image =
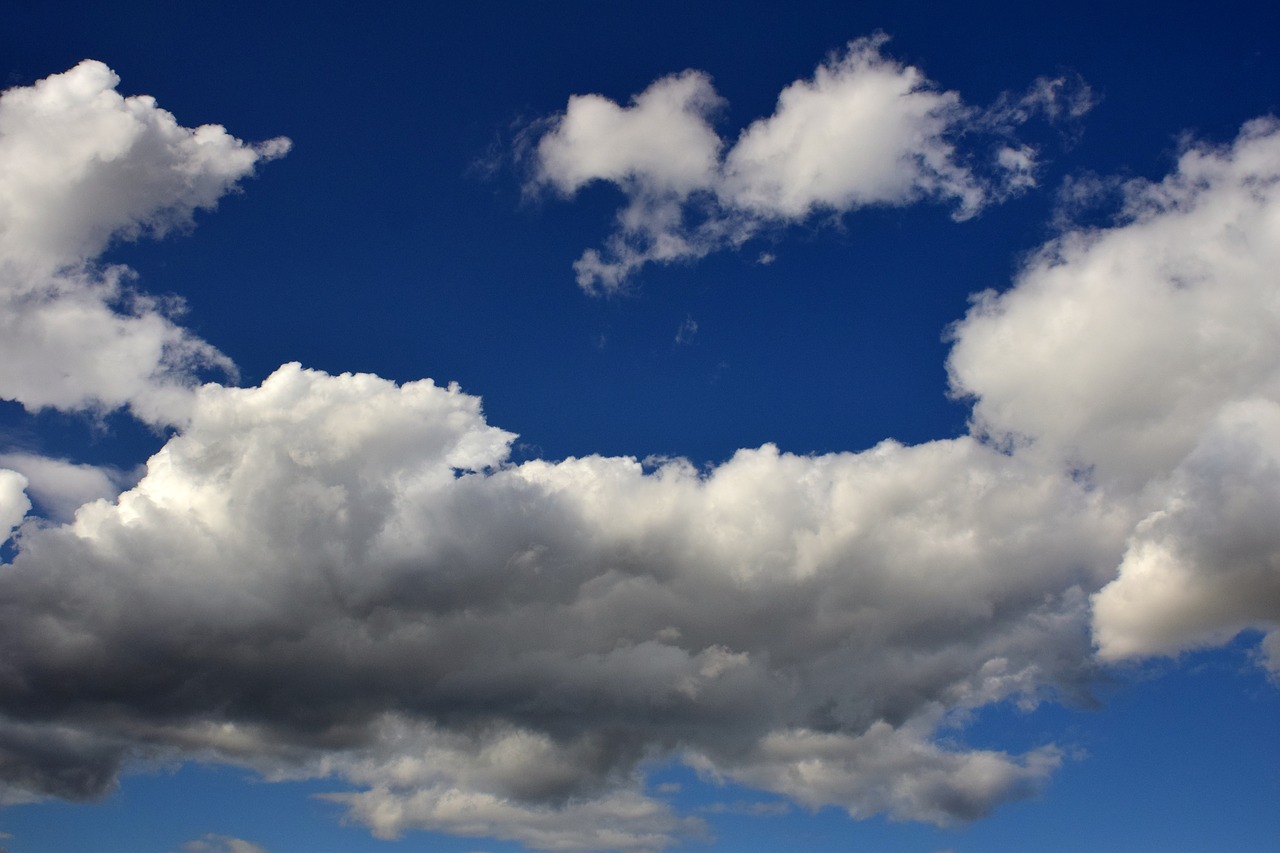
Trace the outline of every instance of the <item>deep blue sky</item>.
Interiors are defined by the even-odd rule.
[[[368,371],[401,383],[428,376],[482,397],[488,422],[519,434],[515,459],[602,455],[686,457],[701,467],[770,441],[797,455],[865,449],[888,437],[909,444],[964,435],[970,407],[948,397],[946,333],[979,290],[1008,288],[1027,255],[1053,236],[1060,186],[1090,176],[1160,179],[1174,167],[1184,133],[1225,145],[1248,119],[1280,112],[1280,14],[1261,2],[1078,4],[839,2],[762,3],[460,4],[444,11],[422,4],[119,4],[8,2],[0,35],[0,83],[20,87],[94,57],[120,74],[122,94],[148,94],[186,126],[217,122],[245,141],[287,135],[294,148],[198,219],[193,233],[112,246],[105,259],[135,268],[141,289],[186,299],[185,326],[229,355],[250,387],[290,360],[327,372]],[[519,160],[520,138],[575,94],[598,93],[622,104],[661,76],[691,68],[707,72],[727,104],[715,122],[726,139],[773,110],[779,91],[849,41],[881,30],[891,37],[883,52],[980,108],[1044,75],[1080,75],[1098,101],[1070,132],[1030,123],[1025,133],[1043,152],[1038,188],[958,223],[945,203],[874,207],[770,229],[743,246],[686,263],[643,267],[624,296],[590,297],[574,284],[572,261],[605,239],[622,196],[614,186],[592,185],[571,200],[528,193],[529,151]],[[1267,850],[1280,848],[1280,692],[1250,660],[1256,635],[1223,649],[1102,669],[1094,708],[1050,703],[1027,713],[1006,702],[980,710],[957,741],[1017,753],[1054,741],[1070,756],[1038,797],[1000,807],[992,817],[951,830],[875,817],[860,823],[834,808],[755,817],[705,812],[717,840],[688,849],[928,851],[1031,850]],[[193,765],[128,775],[102,804],[25,804],[0,811],[11,853],[172,850],[207,833],[249,840],[269,850],[518,850],[514,843],[411,832],[398,842],[379,841],[310,794],[343,787],[333,780],[268,785],[233,767]],[[76,414],[27,414],[4,402],[0,432],[8,447],[125,468],[142,463],[164,440],[119,413],[98,424]],[[772,794],[700,781],[687,769],[665,766],[649,782],[680,781],[678,804],[691,813],[710,803],[783,802]],[[677,331],[691,319],[697,332],[677,343]]]

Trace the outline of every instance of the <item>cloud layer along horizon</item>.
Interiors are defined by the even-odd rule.
[[[106,66],[89,62],[0,99],[0,150],[25,168],[0,167],[5,329],[42,329],[44,350],[6,350],[0,394],[29,406],[94,411],[126,406],[143,420],[180,427],[130,489],[122,475],[20,454],[0,460],[0,527],[17,530],[0,577],[0,801],[102,796],[126,766],[197,758],[252,767],[269,779],[338,777],[358,788],[329,796],[380,837],[417,829],[508,839],[545,849],[661,849],[707,829],[646,783],[646,771],[671,760],[805,805],[943,824],[969,820],[1042,789],[1064,756],[1052,742],[1018,755],[963,746],[963,720],[984,705],[1084,699],[1103,663],[1221,643],[1248,627],[1264,632],[1262,664],[1280,673],[1280,298],[1280,124],[1258,119],[1227,146],[1191,145],[1164,182],[1129,184],[1126,208],[1109,228],[1068,230],[1028,261],[1007,292],[981,294],[953,330],[952,389],[973,401],[972,434],[908,447],[889,439],[865,451],[801,456],[765,444],[703,471],[680,459],[653,466],[622,456],[512,462],[513,434],[486,422],[479,398],[453,386],[281,367],[256,388],[196,382],[195,366],[234,368],[139,292],[121,303],[126,272],[96,266],[108,242],[179,228],[288,143],[243,144],[218,127],[184,129],[148,98],[120,98]],[[750,127],[726,155],[705,121],[717,98],[698,73],[663,78],[624,109],[601,98],[576,100],[539,149],[547,180],[567,193],[596,178],[623,183],[636,216],[676,214],[699,191],[749,223],[928,197],[974,211],[992,192],[953,158],[944,131],[962,106],[864,40],[782,94],[776,114]],[[830,98],[866,105],[850,115],[852,135],[886,109],[887,140],[840,181],[809,182],[787,170],[815,157],[809,135]],[[62,312],[79,312],[102,336],[58,337]],[[50,391],[32,352],[57,360],[67,379]],[[71,197],[97,199],[66,219]],[[901,167],[866,183],[884,162]],[[675,129],[651,138],[652,120]]]

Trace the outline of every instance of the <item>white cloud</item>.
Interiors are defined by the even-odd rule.
[[[709,118],[722,104],[706,74],[689,71],[657,80],[625,108],[599,95],[572,96],[565,112],[537,144],[538,179],[569,195],[591,181],[604,180],[619,184],[632,182],[655,194],[669,193],[679,198],[713,185],[722,141],[709,124]]]
[[[998,436],[1021,435],[1096,466],[1098,476],[1136,484],[1179,463],[1225,403],[1259,393],[1274,394],[1278,377],[1276,340],[1280,340],[1280,314],[1275,305],[1274,271],[1280,261],[1275,175],[1280,174],[1280,135],[1273,121],[1248,124],[1230,150],[1191,148],[1180,160],[1178,171],[1158,185],[1131,185],[1127,220],[1116,228],[1069,232],[1043,249],[1006,294],[985,293],[958,328],[949,364],[956,389],[976,396],[974,419],[979,429]]]
[[[163,234],[189,225],[196,209],[210,208],[260,161],[284,154],[290,143],[282,138],[251,147],[214,125],[186,129],[147,96],[121,97],[115,90],[119,78],[101,62],[85,61],[69,71],[0,95],[0,397],[20,401],[27,409],[109,410],[128,405],[141,419],[158,424],[178,423],[184,417],[191,387],[201,369],[234,372],[227,357],[172,322],[182,303],[148,297],[129,287],[129,270],[119,267],[100,268],[93,262],[112,240]]]
[[[674,341],[678,345],[691,344],[697,333],[699,328],[698,323],[689,315],[680,325],[677,329]]]
[[[27,453],[0,453],[0,467],[21,473],[28,481],[26,491],[52,519],[62,522],[69,521],[77,508],[86,503],[99,499],[112,500],[131,483],[133,478],[123,472],[110,468],[74,463]]]
[[[775,792],[804,805],[944,824],[971,819],[1041,788],[1061,758],[1051,743],[1018,755],[964,747],[953,724],[988,704],[1085,693],[1095,673],[1094,641],[1104,659],[1179,651],[1258,626],[1275,665],[1280,543],[1271,522],[1280,494],[1276,270],[1280,243],[1280,125],[1250,124],[1231,147],[1189,149],[1166,182],[1130,186],[1127,216],[1112,228],[1068,233],[1030,261],[1010,292],[984,295],[958,326],[949,367],[956,392],[974,397],[974,435],[906,447],[890,440],[866,451],[797,457],[765,444],[702,472],[679,459],[647,466],[626,456],[511,462],[512,434],[486,422],[479,399],[454,387],[283,367],[257,387],[195,386],[172,362],[123,358],[129,382],[81,370],[60,406],[120,405],[180,428],[124,493],[108,472],[12,453],[0,462],[0,527],[20,524],[34,496],[69,521],[25,525],[0,580],[0,802],[100,796],[130,761],[200,759],[252,766],[268,777],[341,776],[361,789],[330,796],[380,836],[424,828],[557,849],[662,849],[705,829],[644,790],[644,768],[682,758],[705,774]],[[561,174],[567,192],[596,176],[628,184],[639,217],[725,190],[726,158],[706,190],[701,159],[671,165],[642,154],[650,120],[697,130],[712,100],[698,75],[687,75],[624,110],[596,102],[565,146],[617,134],[617,157]],[[178,225],[210,195],[172,195],[143,214],[50,233],[76,269],[6,278],[16,311],[27,294],[114,314],[101,288],[117,287],[89,256],[113,234]],[[878,56],[875,42],[860,43],[790,94],[757,138],[805,137],[823,99],[921,77]],[[19,96],[52,98],[50,108],[165,117],[149,99],[120,100],[100,65],[90,64]],[[891,186],[966,202],[952,160],[909,159],[910,179]],[[140,187],[158,186],[147,169],[168,173],[186,130],[132,153]],[[140,322],[188,340],[144,300],[118,334],[131,347]],[[837,201],[761,201],[760,217],[863,200],[832,190]],[[25,204],[59,206],[62,195],[26,188]],[[171,383],[135,369],[144,362],[178,372]],[[38,268],[43,248],[5,269]],[[229,845],[238,839],[209,835],[188,844]],[[156,403],[172,388],[184,401]]]
[[[932,742],[929,731],[919,732],[878,721],[860,735],[799,730],[774,732],[762,740],[753,753],[730,770],[736,781],[785,795],[813,809],[831,805],[845,807],[853,818],[864,818],[879,813],[898,819],[929,821],[943,826],[984,816],[999,804],[1037,792],[1061,762],[1059,750],[1045,746],[1019,759],[993,751],[948,752]]]
[[[1035,185],[1036,153],[1031,147],[1008,142],[1012,128],[1036,114],[1078,116],[1093,103],[1081,80],[1040,79],[1028,94],[1015,101],[1006,97],[986,113],[965,105],[957,93],[938,90],[921,71],[883,56],[886,36],[858,39],[817,67],[812,78],[793,82],[781,92],[774,114],[753,123],[729,146],[710,124],[722,103],[705,73],[690,71],[659,79],[624,108],[600,95],[574,96],[538,142],[535,181],[569,196],[593,180],[615,183],[628,199],[603,250],[588,249],[574,265],[579,285],[589,292],[619,290],[635,270],[647,263],[692,260],[722,248],[740,245],[764,227],[801,221],[820,213],[840,214],[869,205],[904,205],[925,199],[954,204],[956,219],[969,218],[984,206]],[[958,152],[956,139],[964,134],[998,142],[989,153]]]
[[[846,52],[817,67],[813,79],[796,81],[781,91],[774,115],[749,125],[726,155],[720,195],[727,205],[763,218],[801,220],[817,210],[845,211],[873,204],[906,204],[924,196],[957,202],[959,216],[969,215],[984,203],[984,192],[971,172],[956,162],[954,147],[946,138],[969,114],[956,93],[935,91],[919,69],[884,58],[880,52],[884,37],[853,41]]]
[[[634,775],[590,796],[558,796],[547,802],[528,795],[545,787],[572,790],[592,747],[563,749],[544,735],[526,731],[500,730],[478,736],[445,732],[395,719],[384,723],[378,752],[343,766],[340,762],[327,769],[369,789],[360,792],[324,795],[325,799],[347,806],[350,817],[366,825],[380,838],[398,838],[406,829],[421,829],[458,835],[519,841],[539,849],[576,850],[659,850],[691,837],[706,837],[706,828],[699,819],[679,816],[668,803],[644,795]]]
[[[28,479],[16,471],[0,468],[0,534],[0,543],[8,540],[12,533],[19,525],[32,506],[25,490],[28,484]]]
[[[251,842],[229,836],[210,833],[198,839],[183,843],[178,849],[177,853],[267,853],[266,848]]]

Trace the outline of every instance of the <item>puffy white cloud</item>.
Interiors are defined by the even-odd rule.
[[[845,784],[821,793],[767,783],[806,802],[828,795],[859,815],[881,810],[921,820],[967,819],[1002,800],[1030,792],[1046,766],[1034,754],[1020,758],[929,747],[928,737],[943,711],[1080,689],[1090,673],[1085,594],[1101,584],[1088,568],[1117,560],[1125,532],[1070,478],[1032,468],[967,438],[910,447],[887,443],[864,453],[800,458],[769,447],[744,452],[704,475],[677,460],[649,473],[634,459],[595,458],[507,463],[510,434],[485,424],[476,398],[423,381],[400,386],[371,376],[330,376],[287,365],[257,388],[202,387],[188,427],[153,457],[141,482],[112,502],[86,504],[68,526],[32,529],[0,583],[1,627],[9,653],[1,711],[22,728],[0,738],[19,789],[68,793],[64,775],[45,779],[32,732],[53,725],[71,730],[102,771],[85,776],[79,795],[93,795],[129,756],[192,754],[245,763],[276,773],[338,773],[367,786],[367,793],[339,798],[381,834],[419,827],[520,839],[534,845],[653,847],[698,828],[641,794],[639,764],[686,753],[732,777],[773,780],[793,759],[766,746],[811,730],[856,740],[881,725],[908,726],[917,744],[898,769],[922,778],[911,794],[881,800],[872,782],[883,749],[836,749]],[[411,728],[409,737],[387,723],[392,709]]]
[[[172,322],[182,303],[146,297],[129,287],[129,272],[121,267],[98,268],[93,262],[111,240],[163,234],[190,224],[195,210],[211,207],[260,161],[283,154],[290,144],[284,138],[248,146],[217,125],[183,128],[149,96],[122,97],[115,90],[119,78],[101,62],[85,61],[67,72],[0,94],[0,395],[30,408],[108,410],[128,405],[136,415],[152,423],[178,423],[183,417],[198,370],[234,371],[226,356]]]
[[[624,108],[600,95],[572,96],[564,114],[556,118],[537,144],[535,180],[569,196],[592,181],[607,181],[620,185],[629,197],[629,203],[618,215],[618,231],[610,240],[607,259],[590,249],[575,264],[579,284],[586,289],[618,289],[633,269],[653,260],[667,261],[700,256],[710,250],[709,233],[717,227],[709,222],[698,236],[687,232],[684,207],[692,193],[706,193],[716,183],[722,142],[709,120],[722,103],[706,74],[689,71],[657,80]]]
[[[565,112],[537,144],[538,179],[569,195],[592,181],[603,180],[621,184],[633,182],[652,192],[682,196],[713,185],[722,141],[709,124],[709,118],[722,104],[707,75],[692,70],[655,81],[625,108],[599,95],[571,96]]]
[[[1180,158],[1177,170],[1160,184],[1130,184],[1127,208],[1120,224],[1106,229],[1070,231],[1045,247],[1026,267],[1010,292],[981,294],[967,317],[957,327],[949,367],[956,391],[975,396],[975,428],[1002,440],[1022,436],[1055,453],[1093,466],[1098,479],[1135,485],[1176,467],[1226,404],[1258,394],[1273,398],[1280,386],[1280,311],[1276,298],[1275,271],[1280,263],[1280,125],[1269,119],[1247,124],[1234,144],[1226,148],[1192,147]]]
[[[33,410],[48,408],[102,412],[126,406],[139,418],[153,424],[180,423],[187,413],[192,386],[203,368],[232,373],[235,368],[223,354],[174,323],[170,311],[160,303],[130,291],[121,268],[109,268],[100,272],[66,272],[36,279],[0,272],[1,285],[16,285],[0,293],[0,395]]]
[[[266,848],[254,843],[241,839],[229,836],[210,833],[200,838],[183,843],[178,849],[176,853],[267,853]]]
[[[739,245],[767,225],[801,221],[819,212],[841,214],[868,205],[904,205],[925,199],[953,203],[958,220],[1035,183],[1036,153],[1031,147],[1002,141],[989,152],[957,151],[960,135],[1000,141],[1008,139],[1011,128],[1037,114],[1079,116],[1093,103],[1087,87],[1079,80],[1041,79],[1020,99],[1005,97],[988,112],[967,107],[956,93],[938,90],[916,67],[903,65],[881,54],[887,36],[858,39],[817,67],[812,79],[794,81],[781,92],[774,114],[752,124],[728,147],[710,123],[722,103],[706,74],[692,71],[659,79],[624,108],[600,95],[574,96],[537,143],[535,181],[569,195],[592,181],[609,181],[622,189],[628,200],[603,251],[588,249],[575,264],[578,283],[588,292],[619,290],[634,270],[647,263],[693,260],[720,248]]]
[[[48,269],[96,257],[113,237],[134,238],[144,233],[159,234],[190,224],[195,209],[210,208],[263,158],[284,154],[290,143],[280,138],[255,146],[245,145],[216,124],[186,129],[148,96],[123,97],[114,90],[120,79],[102,62],[86,60],[67,72],[51,76],[29,87],[12,88],[0,96],[0,219],[6,225],[0,233],[0,255],[8,261]]]
[[[1276,271],[1280,266],[1280,121],[1263,119],[1248,123],[1230,146],[1189,145],[1173,173],[1159,183],[1130,182],[1120,222],[1110,228],[1070,231],[1043,249],[1006,294],[984,293],[958,327],[949,365],[955,389],[975,397],[974,428],[1020,447],[1019,455],[1076,467],[1136,521],[1117,579],[1094,598],[1094,629],[1100,652],[1107,660],[1169,652],[1225,641],[1248,626],[1273,632],[1280,623],[1280,545],[1273,520],[1280,503],[1280,437],[1276,414],[1280,401],[1280,315]]]

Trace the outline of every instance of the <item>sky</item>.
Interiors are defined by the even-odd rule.
[[[10,853],[382,851],[1260,851],[1280,849],[1280,50],[1280,14],[1259,3],[1113,4],[752,3],[415,4],[114,4],[10,2],[0,41],[0,847]]]

